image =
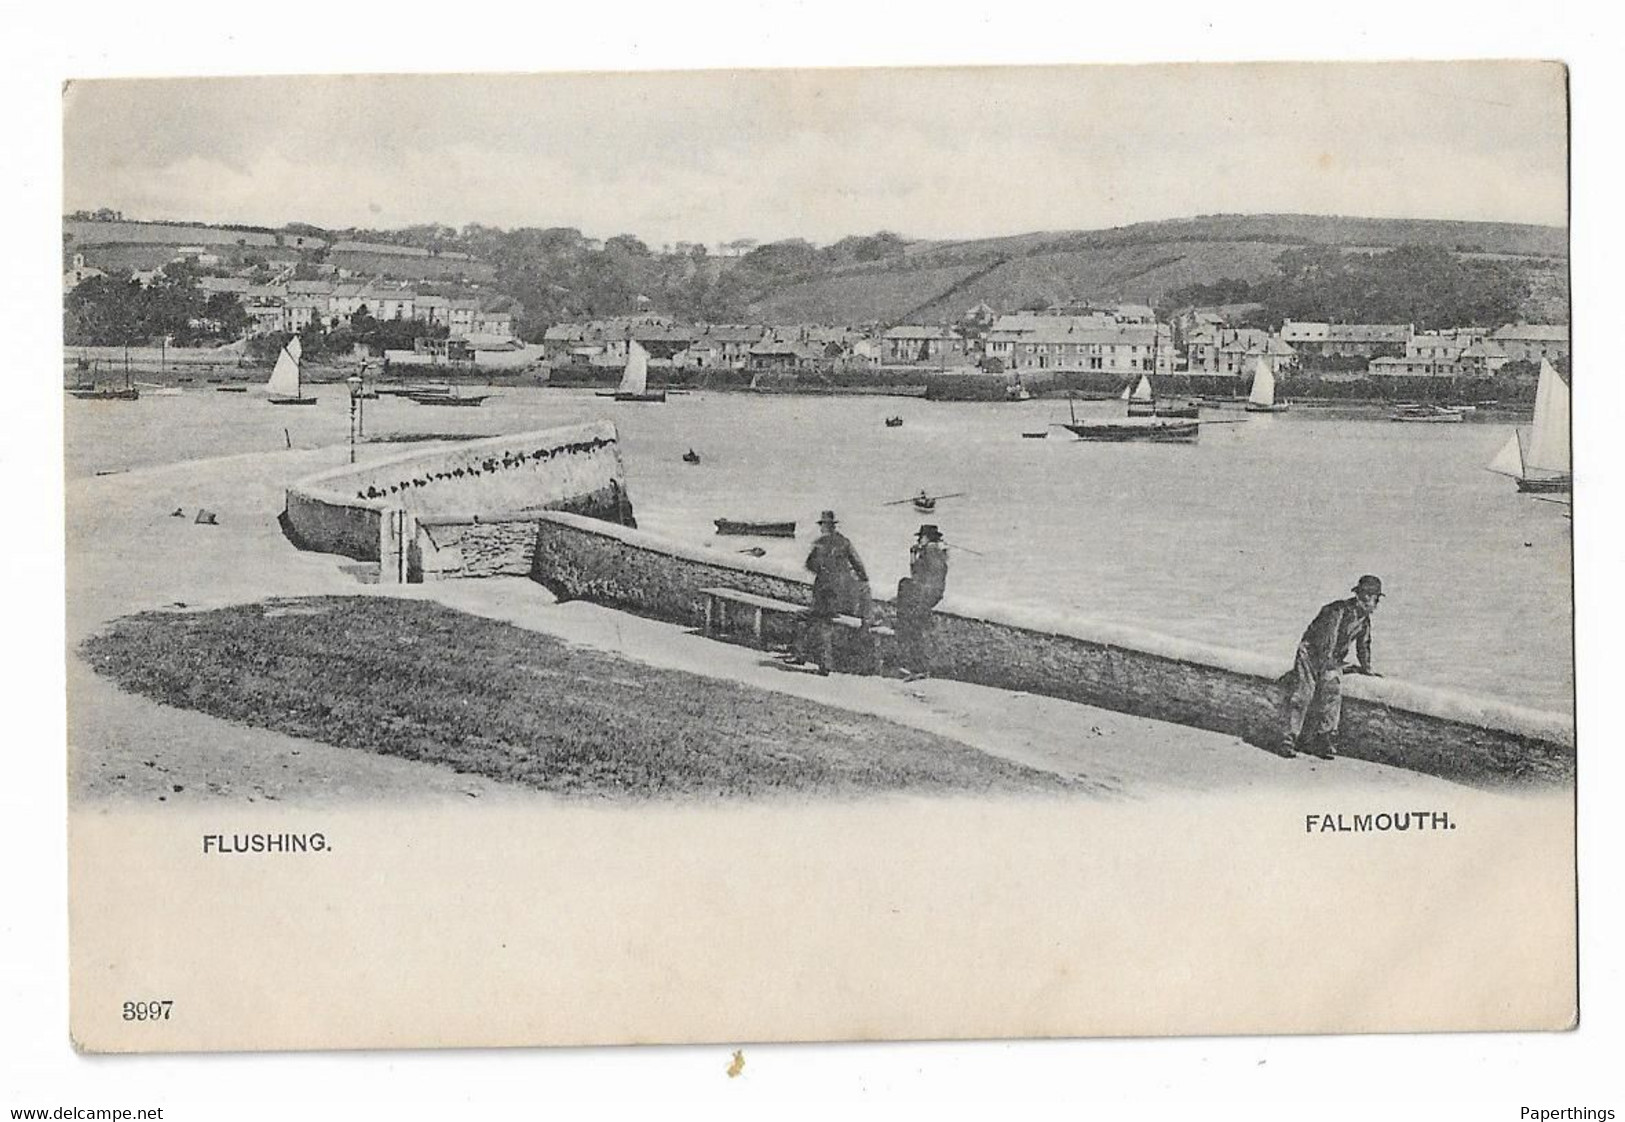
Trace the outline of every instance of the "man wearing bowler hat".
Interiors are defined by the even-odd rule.
[[[836,529],[837,521],[833,511],[825,510],[818,521],[821,532],[806,560],[806,567],[814,576],[806,637],[816,642],[814,653],[819,675],[828,675],[833,659],[833,619],[853,606],[866,621],[868,611],[853,602],[860,599],[868,581],[867,572],[852,543]]]
[[[1353,672],[1377,677],[1371,662],[1371,616],[1383,596],[1382,583],[1375,575],[1361,575],[1350,598],[1329,603],[1322,608],[1306,630],[1297,649],[1284,715],[1286,728],[1277,754],[1288,757],[1296,755],[1301,741],[1303,752],[1324,759],[1335,759],[1341,708],[1341,686],[1344,662],[1352,645],[1358,662],[1346,669]]]
[[[919,529],[910,556],[910,576],[899,581],[895,603],[901,663],[899,671],[905,679],[913,680],[930,675],[931,655],[928,644],[932,621],[932,609],[944,596],[948,567],[947,549],[938,526],[924,523]]]

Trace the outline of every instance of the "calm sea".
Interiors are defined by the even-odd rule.
[[[1388,591],[1375,624],[1377,668],[1391,676],[1565,712],[1572,708],[1570,526],[1563,507],[1517,494],[1511,481],[1483,470],[1505,440],[1511,422],[1486,418],[1459,425],[1395,425],[1381,415],[1308,410],[1205,426],[1195,446],[1084,444],[1057,427],[1043,441],[1022,436],[1067,418],[1067,403],[959,404],[908,399],[690,394],[661,403],[615,403],[584,390],[501,389],[479,409],[436,409],[388,397],[366,403],[367,433],[455,432],[493,435],[608,416],[620,430],[632,498],[642,528],[732,551],[757,544],[774,556],[800,563],[821,509],[833,508],[868,565],[877,595],[890,596],[920,522],[937,522],[953,547],[950,592],[1051,609],[1209,643],[1280,655],[1285,665],[1305,624],[1323,602],[1343,596],[1361,573],[1380,574]],[[206,388],[130,403],[66,402],[66,464],[69,477],[188,459],[340,443],[347,439],[349,401],[341,386],[317,386],[318,406],[292,409]],[[713,518],[796,519],[798,539],[752,541],[714,536]],[[931,516],[894,502],[922,490],[945,496]],[[1118,416],[1116,402],[1079,404],[1079,415]],[[404,452],[406,445],[371,445],[364,455]],[[681,461],[690,447],[703,457],[697,466]],[[902,427],[884,427],[888,415],[903,416]]]

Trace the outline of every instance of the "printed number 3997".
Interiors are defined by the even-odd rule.
[[[174,1001],[167,1000],[129,1001],[123,1003],[123,1020],[132,1021],[169,1020]]]

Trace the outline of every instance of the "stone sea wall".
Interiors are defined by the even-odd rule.
[[[561,510],[635,526],[615,429],[610,422],[597,422],[416,450],[360,465],[349,465],[304,479],[287,490],[283,529],[301,547],[381,562],[381,580],[387,583],[417,576],[427,547],[431,557],[436,551],[435,522],[478,524],[545,510]],[[435,571],[460,572],[462,562],[450,555],[434,559]],[[428,535],[420,542],[420,522],[429,520]],[[475,564],[483,572],[491,568],[489,560]],[[479,529],[473,537],[488,536],[488,529]]]
[[[937,608],[934,634],[938,676],[1045,695],[1230,734],[1263,746],[1278,740],[1282,677],[1290,670],[1289,652],[1270,658],[1042,611],[982,603],[951,595]],[[1572,781],[1574,771],[1574,728],[1572,718],[1386,679],[1346,678],[1342,745],[1345,754],[1486,787]],[[810,579],[796,567],[728,554],[569,514],[545,514],[537,517],[532,576],[562,597],[584,599],[675,622],[698,624],[703,608],[702,588],[723,585],[802,604],[810,601]],[[876,605],[882,621],[890,617],[889,603]]]
[[[529,576],[533,570],[538,528],[538,515],[528,514],[508,517],[462,516],[429,516],[416,520],[416,530],[409,547],[408,571],[410,580],[424,581],[495,576]]]

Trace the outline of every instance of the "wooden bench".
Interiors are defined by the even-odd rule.
[[[704,631],[707,637],[718,637],[727,634],[731,607],[737,606],[751,612],[751,632],[756,648],[766,648],[765,628],[766,618],[771,615],[783,615],[798,620],[804,620],[810,612],[807,606],[730,588],[713,587],[699,590],[704,598]],[[863,619],[850,615],[839,615],[832,620],[835,625],[856,632],[866,631],[875,638],[892,637],[895,631],[882,625],[865,628]],[[875,658],[877,665],[881,662],[877,643]]]

